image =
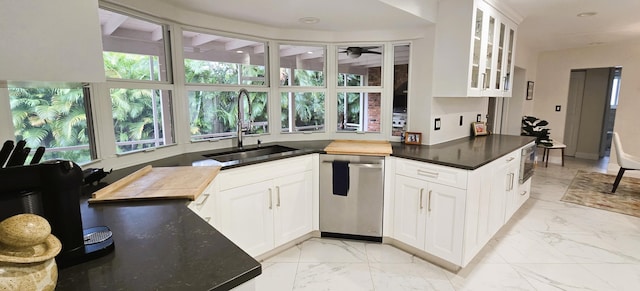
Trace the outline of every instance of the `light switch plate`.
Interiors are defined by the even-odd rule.
[[[561,105],[556,105],[555,107],[555,111],[558,112],[562,111],[561,110]]]
[[[441,120],[440,118],[436,118],[434,124],[434,130],[440,130],[441,128]]]
[[[481,114],[477,114],[476,118],[476,122],[480,122],[481,120]]]

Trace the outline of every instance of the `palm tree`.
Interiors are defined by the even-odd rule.
[[[71,160],[78,162],[85,162],[91,160],[84,102],[84,94],[82,88],[22,88],[10,87],[10,102],[16,139],[26,141],[27,147],[34,148],[43,146],[50,150],[45,153],[44,159],[53,159],[57,158]],[[78,150],[55,151],[55,148],[81,146],[86,148]]]

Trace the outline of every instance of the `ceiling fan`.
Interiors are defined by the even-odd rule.
[[[359,57],[363,54],[367,53],[372,54],[381,54],[381,52],[374,51],[370,51],[370,49],[376,49],[380,47],[347,47],[344,51],[340,51],[340,53],[346,53],[347,56],[354,59]]]

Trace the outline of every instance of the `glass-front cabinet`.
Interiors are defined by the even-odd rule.
[[[442,3],[439,8],[439,15],[444,15],[438,23],[436,37],[436,47],[434,97],[511,97],[513,62],[517,25],[509,18],[492,6],[481,0],[473,1],[452,0]],[[465,10],[473,12],[470,14],[458,13]]]

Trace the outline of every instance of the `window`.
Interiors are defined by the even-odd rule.
[[[282,92],[281,96],[282,132],[323,131],[325,120],[325,96],[324,92]]]
[[[124,153],[174,144],[175,140],[173,131],[172,98],[173,83],[170,66],[169,33],[167,26],[120,13],[100,9],[99,14],[103,38],[103,52],[105,72],[107,77],[112,106],[112,113],[117,153]]]
[[[190,119],[190,128],[192,140],[200,140],[234,136],[237,132],[237,125],[238,107],[237,103],[238,91],[188,91]],[[267,92],[250,92],[249,97],[251,106],[249,106],[246,97],[242,96],[243,125],[250,126],[249,134],[253,133],[256,134],[268,132],[268,127]]]
[[[280,68],[281,108],[281,132],[324,131],[325,113],[325,48],[321,46],[312,46],[285,44],[279,45]]]
[[[280,86],[322,87],[324,87],[325,55],[325,49],[321,46],[308,46],[281,44],[279,46],[280,68]]]
[[[378,132],[380,131],[380,121],[381,93],[367,92],[339,92],[337,97],[338,107],[338,131],[355,131]]]
[[[10,104],[16,140],[26,140],[26,147],[32,148],[31,155],[37,147],[44,146],[46,150],[42,160],[57,159],[70,160],[80,164],[88,162],[96,158],[92,131],[89,104],[89,90],[80,84],[67,84],[55,87],[30,87],[19,84],[9,84],[9,90]]]
[[[183,35],[184,45],[183,49],[185,69],[185,79],[187,83],[226,85],[231,84],[238,85],[267,86],[266,47],[265,43],[256,41],[184,30]]]
[[[615,109],[616,109],[618,105],[619,93],[621,77],[621,72],[622,68],[618,67],[619,68],[615,68],[611,86],[610,104],[610,108]]]
[[[396,136],[400,137],[404,131],[406,131],[408,91],[410,50],[410,45],[406,44],[402,44],[400,45],[394,45],[394,65],[393,82],[394,86],[393,95],[393,103],[392,132],[392,136]]]
[[[338,58],[337,103],[337,131],[381,132],[382,77],[383,67],[382,65],[383,55],[383,50],[382,46],[366,46],[362,47],[350,46],[339,46],[337,49]]]
[[[172,123],[171,114],[171,90],[139,89],[112,88],[110,92],[112,103],[112,111],[117,149],[117,153],[122,153],[167,145],[173,143]]]
[[[190,121],[191,141],[235,136],[237,132],[238,120],[238,109],[242,112],[242,121],[243,127],[250,127],[248,134],[254,134],[267,133],[269,129],[267,100],[268,70],[266,63],[267,50],[265,42],[236,38],[185,30],[183,32],[185,76],[188,94]],[[237,100],[239,89],[243,87],[249,88],[249,103],[244,95],[239,109]]]

